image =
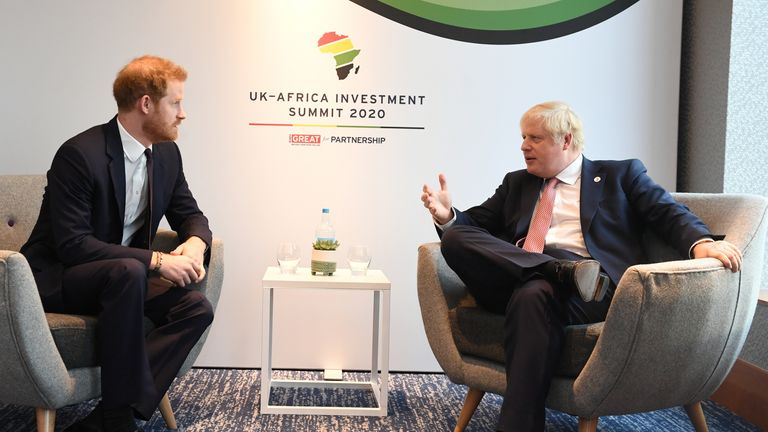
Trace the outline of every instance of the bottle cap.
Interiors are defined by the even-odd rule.
[[[329,208],[323,208],[322,211],[322,213],[329,213]]]

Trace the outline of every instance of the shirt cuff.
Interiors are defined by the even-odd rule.
[[[707,237],[705,237],[695,242],[689,249],[689,258],[694,258],[693,253],[693,249],[699,244],[705,242],[714,242],[714,239]]]
[[[456,210],[452,206],[453,218],[444,224],[439,224],[433,217],[433,221],[436,226],[442,231],[443,231],[448,228],[454,224],[457,218],[457,214]]]

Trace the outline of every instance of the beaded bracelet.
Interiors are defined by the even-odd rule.
[[[162,265],[163,257],[163,253],[159,251],[157,251],[153,253],[156,253],[157,255],[157,259],[155,267],[154,266],[153,271],[158,272],[160,271]]]

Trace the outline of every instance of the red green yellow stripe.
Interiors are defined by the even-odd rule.
[[[345,125],[323,124],[280,123],[249,123],[250,126],[262,126],[285,127],[312,127],[335,128],[366,128],[389,129],[399,129],[422,130],[426,128],[422,126],[391,126],[369,125]]]

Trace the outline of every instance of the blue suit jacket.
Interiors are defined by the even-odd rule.
[[[581,178],[581,200],[580,204],[581,226],[587,250],[592,257],[599,261],[614,283],[618,282],[628,266],[649,262],[641,243],[646,228],[652,229],[683,256],[687,257],[691,246],[699,239],[712,236],[706,225],[683,205],[676,202],[671,195],[649,177],[642,162],[636,159],[621,161],[591,161],[584,157]],[[514,243],[526,236],[543,179],[522,170],[508,173],[493,195],[482,204],[462,212],[457,211],[456,223],[482,227],[495,236]]]
[[[108,123],[91,128],[68,140],[57,151],[47,175],[47,184],[39,216],[28,242],[20,249],[31,265],[42,298],[55,301],[60,294],[60,277],[64,268],[92,261],[116,258],[134,258],[149,266],[152,253],[149,249],[149,234],[153,238],[163,215],[182,241],[192,236],[198,236],[210,246],[212,238],[207,219],[200,210],[188,187],[183,171],[181,157],[177,144],[170,142],[153,144],[153,196],[152,223],[148,234],[145,227],[138,231],[130,248],[121,245],[125,210],[125,175],[124,156],[116,116]]]

